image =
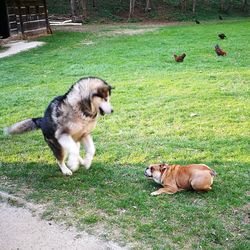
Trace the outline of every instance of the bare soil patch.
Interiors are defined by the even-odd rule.
[[[104,241],[96,237],[85,232],[79,231],[72,227],[68,228],[62,225],[56,224],[55,222],[43,220],[39,216],[41,212],[41,207],[27,202],[20,198],[0,192],[0,200],[8,200],[9,205],[5,202],[0,202],[0,225],[1,229],[0,236],[0,241],[1,249],[55,249],[71,249],[102,250],[113,250],[124,249],[112,242]],[[17,206],[10,206],[9,204],[14,204]]]
[[[176,22],[157,22],[155,23],[141,23],[131,24],[127,23],[111,24],[91,24],[78,26],[60,25],[59,26],[53,25],[52,27],[52,31],[59,31],[78,32],[94,32],[92,33],[102,32],[108,35],[131,35],[140,34],[153,31],[161,27],[167,26],[180,25],[184,23]]]
[[[124,35],[130,35],[143,34],[143,33],[155,31],[158,28],[149,28],[147,29],[129,29],[117,30],[106,32],[102,32],[102,34],[107,36]]]

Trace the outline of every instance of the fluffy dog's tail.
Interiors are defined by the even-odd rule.
[[[24,120],[14,124],[9,127],[4,128],[4,134],[7,135],[16,134],[20,134],[24,133],[38,129],[42,128],[41,127],[42,119],[44,119],[40,117],[38,118],[33,118]]]

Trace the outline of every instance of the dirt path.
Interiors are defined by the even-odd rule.
[[[36,47],[41,46],[45,44],[44,42],[33,41],[29,42],[25,41],[13,41],[15,42],[11,42],[3,46],[4,48],[5,46],[6,50],[2,52],[0,52],[0,58],[8,57],[9,56],[14,55],[23,51],[25,51]]]
[[[30,210],[23,207],[14,207],[5,202],[0,202],[0,250],[13,250],[11,249],[25,250],[64,250],[120,250],[124,249],[112,242],[103,241],[84,232],[77,232],[74,228],[68,229],[62,226],[58,225],[51,221],[45,221],[41,219]],[[11,196],[7,199],[10,200]],[[0,198],[6,198],[5,196]]]
[[[106,24],[87,24],[77,26],[63,25],[51,25],[52,31],[61,31],[86,32],[99,33],[109,35],[132,35],[146,32],[150,32],[155,30],[161,27],[168,26],[178,25],[182,25],[184,23],[176,22],[159,22],[155,23],[140,23],[132,24],[128,23]]]

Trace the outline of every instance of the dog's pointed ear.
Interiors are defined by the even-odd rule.
[[[93,94],[92,92],[92,97],[98,97],[103,98],[107,95],[107,91],[109,91],[109,89],[105,86],[106,87],[98,88]]]
[[[109,96],[110,94],[111,96],[111,90],[115,89],[116,88],[110,85],[108,85]]]

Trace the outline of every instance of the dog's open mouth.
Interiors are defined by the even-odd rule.
[[[102,116],[104,116],[105,113],[102,108],[99,107],[99,111]]]
[[[152,175],[149,175],[146,169],[144,173],[144,174],[146,178],[151,179],[153,178]]]

